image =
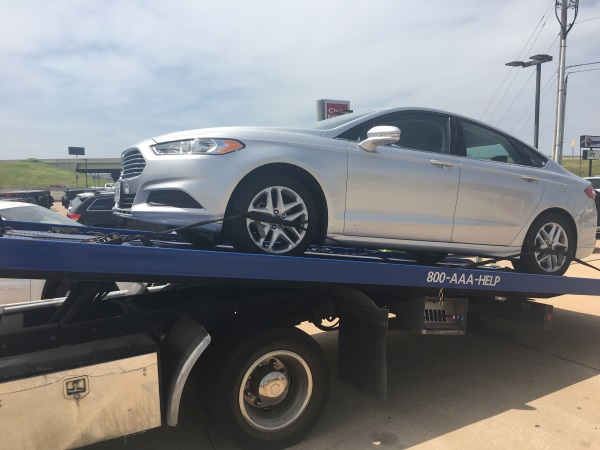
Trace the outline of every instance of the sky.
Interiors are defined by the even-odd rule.
[[[540,129],[540,151],[551,155],[555,120],[560,26],[554,12],[554,0],[514,0],[494,1],[468,0],[301,0],[212,0],[0,0],[0,160],[36,158],[68,158],[67,146],[85,147],[87,158],[115,157],[138,141],[173,131],[218,126],[243,125],[287,126],[315,121],[317,99],[350,100],[353,111],[395,106],[432,107],[491,123],[533,145],[535,82],[535,68],[507,68],[504,63],[546,53],[555,59],[542,65]],[[576,141],[574,153],[579,154],[579,135],[600,135],[600,70],[573,73],[568,77],[564,155],[571,156],[571,139]],[[566,65],[600,62],[600,0],[580,0],[578,19],[567,37]],[[600,64],[574,67],[568,71],[600,69]]]

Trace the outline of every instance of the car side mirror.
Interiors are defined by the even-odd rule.
[[[374,151],[377,146],[398,142],[400,138],[401,130],[394,126],[376,126],[368,131],[366,139],[359,143],[359,145],[363,150],[370,151]]]

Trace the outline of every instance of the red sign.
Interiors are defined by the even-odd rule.
[[[341,115],[339,111],[347,110],[349,107],[349,103],[327,103],[325,104],[326,108],[326,118],[330,118],[335,117]]]
[[[322,99],[317,100],[317,120],[322,120],[343,115],[342,111],[349,112],[350,108],[350,101],[344,100]]]

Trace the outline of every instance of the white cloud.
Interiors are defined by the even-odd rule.
[[[117,157],[122,149],[141,139],[177,129],[234,124],[284,124],[314,120],[316,98],[350,98],[354,109],[400,105],[434,107],[480,118],[509,70],[503,63],[516,59],[542,16],[553,3],[547,0],[488,2],[473,0],[415,2],[407,0],[256,1],[224,0],[220,2],[158,1],[108,1],[27,0],[4,5],[0,23],[0,57],[4,67],[0,75],[0,158],[63,157],[68,145],[85,145],[89,157]],[[581,134],[600,134],[600,125],[592,107],[600,102],[600,71],[572,74],[569,79],[565,142]],[[533,69],[513,69],[515,80],[491,122],[503,119],[500,127],[532,142],[534,84]],[[596,61],[600,19],[575,25],[568,38],[567,65]],[[559,28],[553,10],[535,43],[520,58],[547,52],[556,59],[542,68],[544,86],[558,66],[558,41],[551,46]],[[548,154],[551,150],[556,92],[555,82],[542,101],[540,145]],[[600,3],[581,2],[579,20],[600,16]],[[488,121],[497,106],[498,96],[483,119]]]

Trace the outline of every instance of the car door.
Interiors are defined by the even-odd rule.
[[[545,180],[540,169],[532,166],[526,154],[520,151],[512,139],[492,129],[476,123],[465,120],[459,120],[459,131],[462,136],[460,150],[462,154],[460,165],[461,177],[460,186],[455,215],[452,242],[462,243],[509,246],[532,216],[540,202],[545,188]]]
[[[450,242],[459,183],[459,158],[449,154],[450,138],[448,115],[420,112],[404,112],[385,115],[364,124],[346,134],[350,141],[348,152],[348,173],[344,235],[396,239],[444,241]],[[366,151],[359,147],[359,142],[365,139],[369,129],[379,125],[391,125],[400,128],[401,136],[398,143],[379,146],[373,151]]]

